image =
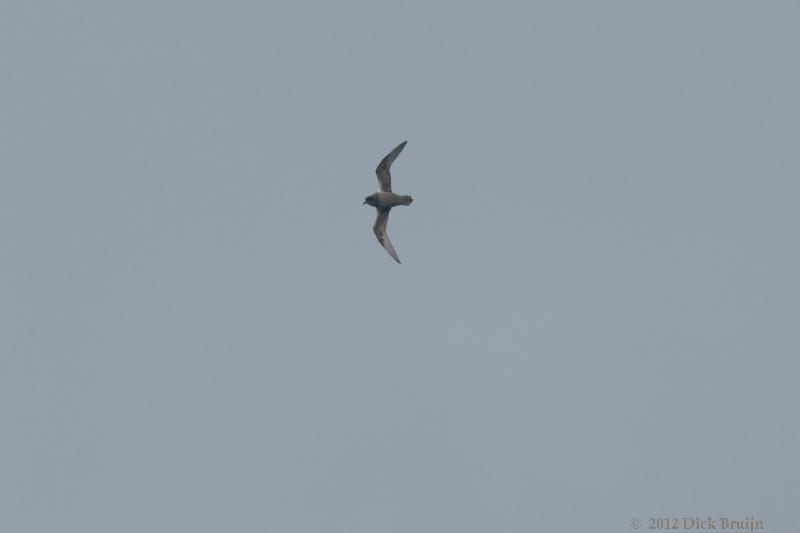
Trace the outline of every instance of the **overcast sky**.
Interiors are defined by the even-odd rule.
[[[796,531],[800,496],[800,208],[800,3],[723,0],[544,1],[68,2],[5,0],[0,8],[0,530],[17,533],[196,533],[623,532],[638,518],[700,516],[755,517],[773,532]],[[394,190],[416,201],[392,211],[387,230],[404,264],[395,264],[371,233],[376,211],[361,202],[378,187],[373,170],[384,155],[404,139],[409,143],[392,168]]]

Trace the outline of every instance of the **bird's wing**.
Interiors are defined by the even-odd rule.
[[[390,209],[377,209],[377,217],[373,229],[376,236],[381,245],[384,247],[389,254],[396,262],[400,263],[399,258],[391,242],[390,241],[386,232],[386,228]]]
[[[391,181],[390,168],[393,162],[403,149],[407,141],[404,141],[395,148],[387,155],[385,156],[376,169],[376,171],[381,191],[391,192]]]

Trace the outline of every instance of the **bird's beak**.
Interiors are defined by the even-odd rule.
[[[365,199],[362,203],[362,205],[365,205],[367,202]]]

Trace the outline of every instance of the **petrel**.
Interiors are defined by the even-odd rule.
[[[364,203],[375,207],[377,211],[377,217],[373,229],[379,242],[396,262],[400,263],[399,258],[387,235],[386,229],[390,208],[400,205],[410,205],[413,200],[411,196],[392,193],[390,169],[393,162],[403,149],[407,141],[404,141],[383,158],[376,170],[379,186],[379,191],[365,198]]]

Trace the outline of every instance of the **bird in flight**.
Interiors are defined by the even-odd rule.
[[[400,263],[399,258],[387,234],[386,229],[390,208],[400,205],[410,205],[413,200],[411,196],[392,193],[390,169],[393,162],[407,144],[405,140],[383,158],[376,170],[379,186],[379,191],[365,198],[363,203],[375,207],[377,211],[377,217],[373,229],[379,242],[396,262]]]

